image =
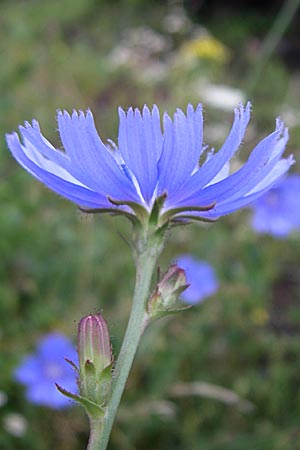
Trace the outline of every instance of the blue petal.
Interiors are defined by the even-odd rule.
[[[218,281],[213,267],[205,261],[198,260],[188,254],[177,257],[177,263],[179,267],[183,268],[186,274],[187,284],[191,285],[181,294],[181,298],[185,303],[194,305],[199,303],[209,296],[214,294],[218,289]]]
[[[119,107],[119,120],[120,118],[118,141],[118,146],[125,163],[134,175],[139,185],[143,197],[148,204],[151,200],[157,183],[157,162],[160,156],[162,149],[162,137],[159,112],[156,106],[153,107],[152,114],[149,110],[147,106],[144,106],[142,116],[139,110],[130,108],[127,114]]]
[[[235,109],[235,119],[231,130],[225,142],[219,151],[209,159],[207,161],[190,179],[173,198],[167,198],[166,207],[171,207],[180,203],[188,204],[185,200],[192,197],[208,184],[220,171],[228,161],[236,152],[241,144],[243,138],[250,118],[250,103],[247,104],[245,109],[242,105],[237,109]]]
[[[210,211],[199,214],[194,214],[206,218],[216,218],[228,214],[237,210],[253,202],[272,187],[278,180],[281,177],[285,174],[294,163],[293,157],[289,157],[288,159],[283,159],[279,160],[273,169],[259,184],[256,188],[249,192],[245,195],[241,197],[236,196],[218,204],[212,209]]]
[[[77,359],[77,355],[74,344],[67,338],[63,335],[58,333],[51,333],[41,340],[37,348],[38,353],[45,361],[50,360],[57,359],[61,360],[64,366],[65,366],[63,358],[67,358],[72,360]]]
[[[61,167],[77,180],[77,184],[81,183],[93,190],[99,191],[98,183],[95,183],[89,174],[81,169],[78,165],[74,164],[66,154],[61,151],[54,148],[45,138],[41,133],[39,125],[37,121],[33,120],[32,126],[27,122],[25,123],[25,127],[20,126],[19,128],[22,136],[25,148],[28,148],[27,156],[41,167],[70,182],[68,175],[66,178],[66,174],[62,175]],[[56,169],[54,170],[50,170],[50,161],[56,164],[52,166]]]
[[[246,195],[249,196],[257,193],[261,193],[272,186],[284,175],[295,162],[292,154],[286,159],[281,159],[277,161],[272,170],[267,172],[263,178],[253,186],[249,185],[246,186],[247,190]]]
[[[139,197],[133,185],[120,168],[111,154],[105,146],[97,133],[94,123],[92,114],[89,110],[85,116],[81,111],[79,115],[75,110],[71,116],[66,112],[58,112],[58,122],[61,139],[67,154],[74,164],[89,176],[100,192],[105,194],[118,200],[126,200],[139,201]]]
[[[178,191],[190,176],[199,163],[199,159],[203,148],[203,123],[202,106],[198,105],[195,112],[192,105],[188,105],[187,112],[187,117],[179,108],[174,115],[174,124],[166,113],[164,116],[164,143],[162,155],[158,164],[159,177],[158,188],[158,195],[166,191],[169,198]]]
[[[196,206],[211,204],[213,202],[219,202],[236,197],[241,197],[252,189],[272,171],[284,151],[288,138],[288,134],[287,129],[283,130],[282,123],[278,123],[275,131],[259,143],[252,152],[248,160],[241,169],[224,179],[203,189],[189,197],[185,199],[184,203]]]
[[[242,169],[240,169],[239,177],[240,179],[233,189],[228,190],[227,195],[222,195],[222,197],[218,197],[218,201],[222,201],[226,198],[232,200],[235,198],[247,195],[253,190],[259,191],[263,188],[261,183],[268,185],[274,184],[271,178],[273,177],[274,181],[283,175],[279,172],[277,175],[277,170],[282,164],[280,159],[284,151],[289,137],[287,129],[282,130],[282,124],[279,124],[276,131],[268,137],[263,140],[252,152],[247,162]],[[273,139],[277,136],[277,142]],[[283,161],[283,168],[286,163]],[[241,180],[243,176],[245,180]]]
[[[61,409],[72,406],[72,402],[66,397],[59,392],[53,382],[50,383],[46,381],[40,381],[40,382],[32,386],[27,390],[26,395],[27,399],[32,403],[49,407],[55,409]]]
[[[291,232],[295,225],[288,219],[281,214],[276,211],[272,212],[262,207],[260,208],[256,208],[254,215],[252,219],[252,226],[255,231],[259,233],[268,233],[276,237],[285,237]]]
[[[300,195],[300,176],[295,174],[287,177],[282,181],[278,183],[261,197],[252,205],[254,209],[254,213],[252,221],[252,226],[258,233],[268,233],[278,237],[286,237],[294,228],[299,230],[300,222],[299,195]]]
[[[19,126],[20,131],[24,141],[27,140],[43,155],[54,162],[67,170],[70,161],[66,154],[61,151],[54,148],[51,144],[41,133],[39,125],[37,121],[33,119],[32,124],[25,122],[25,127]]]
[[[25,357],[21,363],[14,372],[14,378],[20,383],[27,385],[35,384],[41,378],[42,374],[42,365],[40,359],[35,355],[30,355]]]
[[[23,167],[32,175],[51,189],[81,206],[92,208],[99,208],[112,207],[109,201],[101,194],[93,191],[86,187],[72,183],[54,174],[43,168],[27,156],[27,151],[21,144],[17,133],[6,135],[7,144],[14,157],[19,163]]]

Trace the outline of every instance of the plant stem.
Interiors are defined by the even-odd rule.
[[[136,281],[131,312],[123,342],[117,361],[113,377],[112,395],[107,407],[107,411],[103,419],[101,429],[97,437],[99,442],[88,450],[106,450],[108,444],[109,438],[116,414],[139,343],[145,327],[146,310],[145,309],[146,303],[149,297],[152,276],[156,267],[157,260],[161,252],[163,245],[163,240],[162,236],[153,238],[154,234],[147,233],[144,229],[138,236],[135,242]]]
[[[298,9],[300,4],[300,0],[286,0],[282,6],[272,26],[264,40],[256,63],[253,70],[250,74],[247,87],[248,93],[252,93],[258,83],[263,70],[279,43],[290,24]]]
[[[102,420],[96,420],[90,419],[90,433],[88,445],[87,450],[99,450],[99,443],[101,438],[102,428]]]

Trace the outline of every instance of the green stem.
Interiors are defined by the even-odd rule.
[[[107,407],[107,411],[103,420],[102,428],[98,436],[98,444],[88,450],[106,450],[108,444],[109,438],[116,414],[139,343],[145,327],[145,321],[146,313],[145,306],[149,296],[152,276],[156,267],[157,260],[161,252],[163,245],[163,240],[162,236],[158,237],[145,232],[139,234],[135,242],[136,281],[131,312],[123,342],[117,361],[113,377],[112,395]]]
[[[87,448],[87,450],[99,450],[99,443],[101,438],[102,428],[102,420],[94,420],[90,419],[90,433],[89,440]]]
[[[249,94],[253,92],[268,61],[274,52],[279,43],[290,24],[298,9],[300,4],[300,0],[286,0],[283,5],[276,18],[263,43],[261,48],[260,53],[253,70],[250,75],[247,88]]]

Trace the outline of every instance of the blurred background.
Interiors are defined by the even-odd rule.
[[[218,149],[231,126],[234,106],[249,99],[253,102],[252,120],[239,158],[242,162],[259,140],[274,129],[275,119],[279,114],[290,128],[289,154],[294,152],[297,162],[292,171],[299,173],[300,127],[300,23],[299,0],[248,1],[194,0],[161,2],[153,0],[2,0],[0,4],[0,129],[1,133],[0,194],[0,448],[4,450],[79,450],[85,448],[88,435],[88,424],[83,411],[75,405],[62,411],[31,404],[26,398],[25,387],[16,382],[13,374],[24,356],[34,351],[38,342],[51,331],[63,333],[75,342],[77,325],[81,316],[101,310],[108,321],[115,355],[119,350],[130,308],[134,271],[130,250],[119,235],[130,236],[130,225],[122,218],[84,215],[72,204],[49,191],[19,167],[7,150],[4,136],[26,120],[38,119],[44,134],[56,146],[60,147],[55,115],[57,109],[92,109],[101,138],[117,140],[117,107],[156,105],[172,114],[176,107],[186,108],[188,102],[205,104],[205,141]],[[253,210],[248,208],[211,225],[192,225],[174,230],[159,263],[163,271],[179,254],[188,253],[208,262],[215,268],[220,284],[218,293],[192,309],[156,323],[145,335],[131,374],[109,445],[109,450],[295,450],[300,449],[300,236],[298,229],[280,238],[255,231],[251,224]]]

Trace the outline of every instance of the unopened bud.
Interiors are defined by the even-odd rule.
[[[106,403],[109,395],[111,382],[111,368],[113,360],[108,329],[105,321],[101,314],[85,316],[80,320],[78,330],[78,345],[79,367],[80,376],[79,385],[81,395],[98,404]]]
[[[154,293],[151,297],[148,304],[148,312],[151,318],[156,318],[164,315],[170,313],[171,313],[183,308],[179,304],[178,299],[180,295],[188,286],[186,282],[186,278],[185,271],[179,267],[175,264],[170,266],[170,267],[161,280],[157,285]]]

